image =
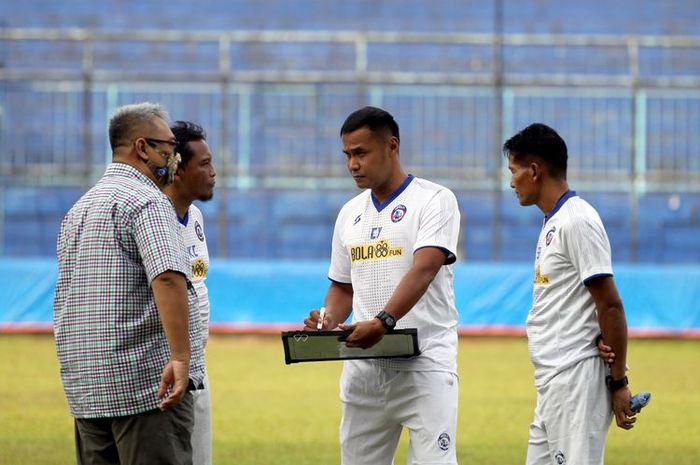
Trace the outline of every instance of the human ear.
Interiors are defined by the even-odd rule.
[[[182,181],[184,173],[184,169],[182,167],[178,167],[175,173],[174,180],[181,181]]]
[[[398,151],[400,144],[400,143],[399,139],[392,135],[389,139],[389,147],[392,152]]]
[[[146,148],[146,143],[144,139],[138,138],[134,143],[135,149],[139,158],[143,160],[144,162],[148,162],[149,161],[149,157]]]

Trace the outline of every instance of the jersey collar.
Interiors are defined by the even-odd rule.
[[[401,194],[408,186],[414,178],[414,175],[409,174],[399,187],[383,202],[381,204],[372,193],[371,196],[372,200],[377,212],[380,212]]]
[[[177,217],[180,224],[186,227],[188,223],[189,217],[189,209],[185,214],[183,218]]]
[[[548,220],[552,218],[569,198],[576,196],[576,191],[567,191],[561,196],[555,205],[554,209],[550,213],[549,215],[545,215],[544,223],[546,224]]]

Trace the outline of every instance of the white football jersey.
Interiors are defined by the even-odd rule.
[[[209,263],[208,249],[204,232],[202,212],[195,205],[191,205],[184,219],[178,218],[181,227],[181,231],[191,264],[191,280],[193,284],[198,298],[200,313],[204,329],[209,327],[210,306],[208,296],[208,291],[205,281],[208,273]]]
[[[351,283],[353,287],[353,322],[370,320],[382,311],[402,278],[412,266],[414,251],[424,247],[437,247],[446,251],[448,258],[425,293],[408,314],[398,321],[396,328],[417,328],[421,356],[409,360],[395,359],[379,361],[392,369],[424,371],[442,370],[456,373],[457,335],[457,312],[454,301],[453,272],[460,222],[460,215],[455,196],[449,189],[426,180],[410,176],[381,206],[367,189],[345,204],[338,215],[334,230],[329,278],[339,283]]]
[[[584,283],[591,278],[602,276],[612,276],[611,253],[609,241],[600,217],[592,206],[572,192],[568,192],[558,202],[549,217],[545,218],[537,245],[534,274],[533,304],[528,316],[526,325],[530,356],[535,369],[535,385],[541,387],[559,373],[585,358],[598,356],[595,340],[600,331],[595,303]]]

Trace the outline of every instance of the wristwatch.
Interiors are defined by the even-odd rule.
[[[382,311],[374,317],[380,320],[387,331],[391,331],[395,328],[396,324],[396,319],[390,314],[384,311]]]
[[[621,379],[614,380],[612,376],[608,375],[605,380],[607,388],[612,392],[613,392],[628,385],[628,379],[626,375]]]

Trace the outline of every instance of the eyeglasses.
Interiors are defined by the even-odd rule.
[[[166,144],[170,146],[172,148],[172,152],[169,154],[174,154],[178,143],[172,140],[165,140],[150,138],[144,138],[144,139],[149,146],[155,149],[156,148],[158,144]]]
[[[144,139],[150,146],[154,148],[158,144],[166,144],[170,145],[174,150],[177,146],[177,142],[172,140],[165,140],[150,138],[144,138]]]

